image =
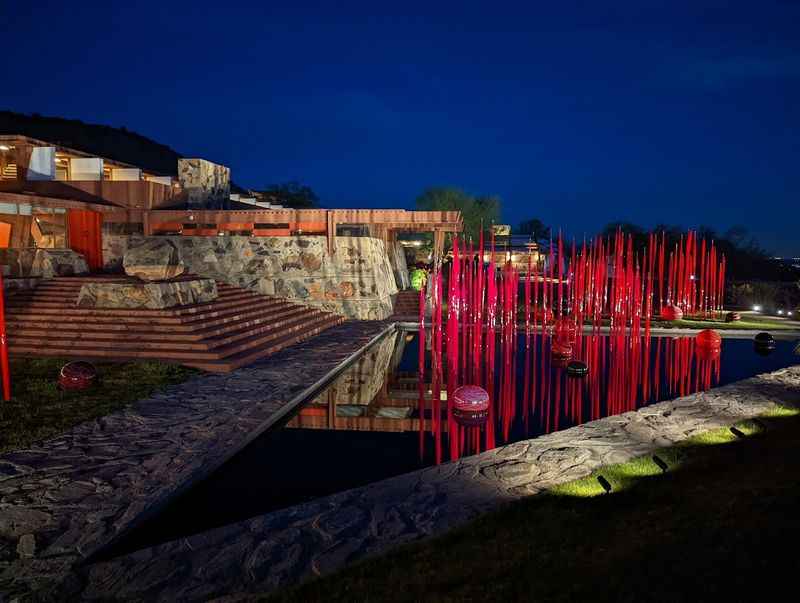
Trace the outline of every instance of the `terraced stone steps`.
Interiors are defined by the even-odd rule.
[[[218,282],[219,298],[211,302],[160,310],[77,308],[76,304],[81,285],[87,282],[130,282],[126,277],[97,275],[93,277],[61,277],[41,282],[36,288],[12,293],[7,296],[7,325],[11,354],[42,356],[61,356],[73,358],[152,359],[171,361],[210,371],[226,372],[253,362],[313,336],[344,321],[344,317]]]
[[[399,291],[395,297],[393,313],[394,316],[413,317],[417,317],[419,313],[419,292],[412,290],[402,290],[404,291]]]

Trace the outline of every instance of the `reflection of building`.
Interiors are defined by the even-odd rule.
[[[414,431],[419,430],[418,405],[418,386],[416,373],[406,373],[397,370],[407,343],[406,338],[411,336],[409,332],[397,331],[382,340],[366,353],[319,396],[302,408],[286,425],[290,428],[325,429],[356,431],[382,431],[391,432]]]

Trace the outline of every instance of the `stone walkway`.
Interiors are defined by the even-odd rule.
[[[249,442],[287,414],[304,398],[307,389],[392,326],[387,322],[352,322],[333,328],[308,341],[285,350],[257,364],[226,375],[202,375],[137,402],[125,410],[76,427],[64,435],[32,447],[0,455],[0,602],[10,593],[38,592],[39,596],[58,599],[70,597],[80,585],[71,568],[157,509],[169,498],[213,471]]]
[[[729,426],[737,421],[765,413],[779,404],[800,406],[800,365],[700,393],[503,447],[454,462],[411,473],[147,549],[82,569],[81,574],[81,596],[88,600],[123,600],[198,601],[222,596],[226,600],[240,600],[340,568],[347,563],[388,550],[399,544],[440,533],[507,502],[533,495],[558,484],[584,477],[603,465],[627,461],[709,430]]]

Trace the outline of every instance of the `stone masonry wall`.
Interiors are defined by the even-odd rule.
[[[227,202],[230,196],[230,168],[202,159],[188,159],[184,158],[178,160],[178,176],[181,186],[186,193],[189,207],[217,207]]]
[[[189,272],[267,294],[278,296],[360,320],[382,320],[392,314],[392,296],[398,291],[392,266],[382,240],[368,237],[337,237],[337,251],[332,257],[328,251],[326,237],[320,236],[247,237],[243,236],[208,237],[174,236],[168,238],[175,243]],[[140,235],[116,235],[103,233],[103,253],[106,270],[119,270],[124,252],[146,239]]]

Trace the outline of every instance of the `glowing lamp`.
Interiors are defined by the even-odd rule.
[[[97,369],[91,364],[84,361],[76,361],[65,364],[60,371],[58,381],[59,387],[64,390],[82,390],[90,387],[97,381]]]
[[[683,317],[683,313],[680,307],[673,305],[667,305],[662,309],[661,314],[661,319],[669,321],[681,320]]]
[[[488,392],[479,386],[471,385],[466,385],[458,388],[453,393],[453,405],[452,409],[453,417],[457,423],[463,426],[478,426],[484,424],[488,416],[489,402],[489,396]]]
[[[696,336],[697,347],[709,349],[717,349],[721,347],[721,337],[719,333],[712,329],[706,329],[699,332]]]

